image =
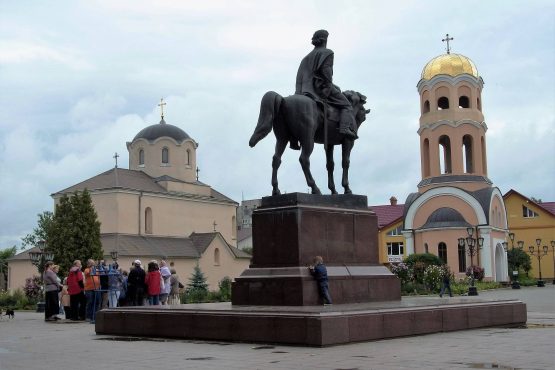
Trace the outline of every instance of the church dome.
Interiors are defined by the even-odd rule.
[[[463,74],[469,74],[477,78],[479,77],[477,69],[474,63],[467,57],[460,54],[447,53],[449,54],[443,54],[434,58],[427,63],[422,72],[421,77],[422,79],[429,80],[436,76],[441,74],[453,76],[454,77]]]
[[[457,227],[467,227],[472,225],[467,223],[462,215],[456,210],[452,208],[448,207],[443,207],[434,211],[428,218],[426,223],[422,227],[422,229],[434,228]]]
[[[141,138],[149,141],[153,141],[161,137],[168,137],[173,138],[176,142],[180,143],[187,139],[191,138],[187,133],[180,128],[176,126],[168,124],[162,119],[159,124],[155,124],[147,127],[143,129],[134,137],[133,141]]]

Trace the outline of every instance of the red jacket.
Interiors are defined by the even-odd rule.
[[[148,295],[153,296],[159,295],[161,291],[161,275],[159,270],[155,270],[155,271],[148,272],[145,277],[145,283],[147,286]]]
[[[77,267],[72,267],[67,278],[68,293],[69,295],[73,295],[81,293],[83,290],[84,285],[83,284],[83,274],[79,268]]]

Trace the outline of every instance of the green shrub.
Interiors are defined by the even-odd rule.
[[[230,277],[226,276],[218,283],[219,289],[219,297],[218,301],[230,301],[231,299],[231,291],[232,281]]]
[[[430,265],[426,267],[423,275],[423,279],[425,284],[431,292],[438,292],[441,286],[443,275],[445,271],[443,267],[434,265]]]
[[[437,256],[433,254],[429,253],[421,253],[419,254],[412,254],[405,258],[404,263],[405,263],[410,266],[415,264],[417,262],[421,262],[425,264],[425,266],[431,265],[435,265],[439,266],[443,264],[442,260]]]
[[[9,308],[22,310],[23,309],[31,309],[36,303],[36,301],[29,300],[25,295],[21,289],[18,289],[11,293],[8,291],[0,291],[0,308],[5,308],[3,309]]]

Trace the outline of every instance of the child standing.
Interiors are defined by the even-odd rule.
[[[323,258],[320,256],[316,256],[313,261],[313,265],[309,266],[310,273],[316,280],[318,284],[320,297],[323,301],[325,305],[331,305],[332,303],[331,298],[329,293],[328,282],[327,270],[323,262]]]

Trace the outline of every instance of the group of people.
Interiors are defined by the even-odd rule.
[[[66,277],[62,281],[59,276],[59,267],[51,261],[45,263],[43,276],[45,295],[45,321],[56,321],[61,319],[58,315],[64,313],[66,318],[75,321],[94,320],[95,312],[106,307],[131,306],[176,304],[180,304],[179,295],[180,291],[183,287],[175,270],[168,267],[166,261],[158,262],[154,260],[148,263],[148,272],[144,271],[140,260],[135,260],[132,264],[129,274],[121,269],[116,262],[108,266],[104,260],[97,261],[89,259],[84,270],[80,260],[75,260]]]

